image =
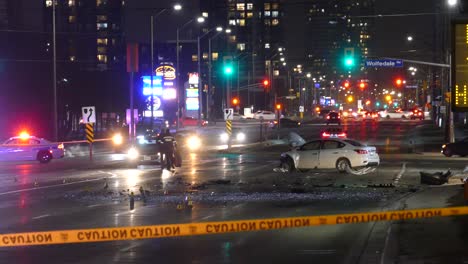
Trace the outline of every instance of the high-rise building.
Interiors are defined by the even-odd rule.
[[[57,1],[56,10],[56,29],[59,34],[57,34],[57,59],[80,64],[82,69],[93,70],[105,70],[114,68],[123,67],[124,63],[123,59],[125,47],[123,41],[123,33],[122,24],[124,16],[123,8],[126,2],[122,0],[69,0],[65,1]],[[44,0],[44,5],[46,9],[44,16],[45,27],[48,32],[52,31],[52,0]],[[50,45],[51,39],[49,38],[46,45]],[[46,51],[50,52],[50,48]]]

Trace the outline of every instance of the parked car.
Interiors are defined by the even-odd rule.
[[[0,145],[0,161],[32,161],[36,160],[42,163],[47,163],[54,159],[59,159],[64,157],[64,145],[61,143],[54,143],[38,137],[30,136],[25,133],[19,136],[10,138]]]
[[[254,119],[275,120],[273,119],[276,119],[276,114],[274,112],[261,110],[254,113]]]
[[[468,137],[464,138],[464,139],[457,141],[453,143],[449,143],[442,145],[441,153],[447,157],[450,157],[454,155],[458,155],[462,157],[468,156]]]
[[[281,165],[282,169],[288,172],[294,171],[296,169],[331,169],[335,168],[340,172],[346,172],[347,168],[354,168],[374,166],[378,166],[380,162],[380,159],[375,147],[371,146],[367,146],[357,141],[350,139],[318,139],[307,142],[303,145],[285,153],[281,154]]]
[[[329,125],[331,123],[338,123],[336,124],[341,125],[341,115],[339,113],[332,111],[334,112],[331,112],[327,115],[326,120],[327,125]]]

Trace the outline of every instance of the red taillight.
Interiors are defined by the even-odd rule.
[[[64,147],[63,143],[58,145],[58,149],[64,149]]]
[[[355,152],[359,154],[368,154],[368,151],[367,150],[359,149],[355,149]]]
[[[330,137],[330,134],[326,132],[323,132],[322,135],[322,137]]]
[[[327,119],[330,119],[330,116],[327,116]]]
[[[53,151],[51,150],[48,151],[50,152],[48,153],[53,154]]]
[[[345,138],[346,137],[346,133],[342,133],[338,134],[338,137]]]
[[[277,124],[279,122],[275,121],[274,120],[274,124]]]
[[[417,114],[420,116],[422,116],[422,113],[420,112]]]

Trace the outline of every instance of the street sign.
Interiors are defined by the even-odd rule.
[[[391,59],[372,59],[370,60],[366,60],[365,62],[365,66],[368,67],[375,67],[394,68],[402,68],[403,66],[403,60]]]
[[[83,123],[87,124],[90,123],[96,123],[96,114],[95,107],[93,106],[85,106],[87,107],[82,107],[82,115]]]
[[[418,85],[406,85],[405,88],[412,89],[417,89],[418,87]]]
[[[87,123],[85,127],[85,129],[86,139],[88,143],[93,143],[94,139],[94,127],[92,123]]]
[[[304,112],[304,106],[299,106],[299,112],[302,113]]]
[[[452,79],[451,100],[452,112],[468,112],[468,76],[467,72],[468,70],[466,57],[468,59],[468,20],[462,21],[457,21],[452,23],[452,56],[451,63],[452,61],[451,69]]]
[[[233,112],[234,114],[233,108],[227,108],[225,109],[224,110],[224,120],[233,120]]]

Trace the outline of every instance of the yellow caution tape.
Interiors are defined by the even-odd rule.
[[[0,235],[0,247],[24,246],[56,244],[83,243],[128,240],[157,238],[202,235],[271,230],[326,225],[347,224],[364,223],[378,221],[390,221],[449,216],[468,215],[468,206],[463,207],[441,208],[409,210],[363,213],[331,215],[300,217],[280,218],[247,220],[212,222],[192,223],[165,225],[160,225],[129,227],[103,228],[74,230],[4,234]]]

